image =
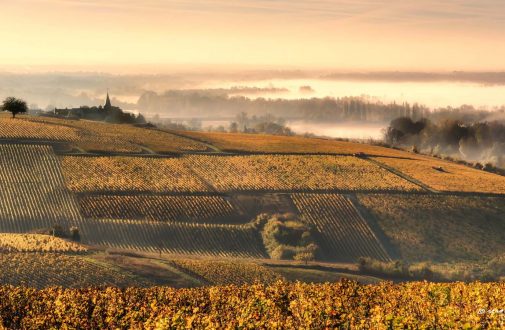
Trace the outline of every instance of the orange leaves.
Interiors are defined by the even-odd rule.
[[[190,156],[183,158],[186,162],[198,176],[213,186],[219,191],[237,191],[256,190],[265,191],[307,190],[311,191],[320,190],[367,191],[396,190],[407,191],[418,190],[417,186],[368,161],[356,157],[323,155],[319,156],[297,155],[252,155],[250,156]]]
[[[170,288],[158,287],[146,289],[134,288],[123,290],[115,288],[98,289],[64,290],[51,288],[39,291],[12,287],[0,287],[0,319],[7,328],[21,328],[37,324],[47,327],[62,327],[76,325],[86,328],[192,328],[270,328],[277,329],[310,328],[316,329],[351,328],[355,329],[419,328],[430,329],[443,327],[458,328],[503,328],[504,315],[499,313],[479,313],[479,309],[503,308],[505,301],[505,283],[440,284],[420,282],[398,284],[384,283],[377,285],[363,285],[344,280],[338,283],[308,284],[277,282],[268,286],[260,285],[230,286],[175,290]],[[436,292],[448,292],[443,301],[429,299]]]
[[[439,160],[433,158],[427,157],[416,159],[406,159],[378,157],[377,160],[400,171],[421,182],[437,190],[444,191],[495,193],[501,194],[505,193],[505,177],[466,166],[447,161]],[[440,167],[442,171],[435,169]]]
[[[76,243],[64,240],[60,238],[47,235],[31,234],[12,234],[0,233],[0,251],[25,252],[84,252],[88,249]]]
[[[282,278],[281,276],[268,268],[253,262],[214,260],[177,259],[174,261],[178,266],[197,274],[212,284],[217,284],[221,285],[226,284],[240,284],[260,282],[261,283],[271,283]]]
[[[85,120],[67,120],[60,118],[24,116],[21,124],[26,126],[22,137],[30,139],[40,139],[69,141],[75,146],[88,151],[130,153],[145,153],[150,150],[162,153],[177,153],[183,151],[205,151],[209,148],[205,145],[187,138],[182,137],[155,129],[142,128],[127,124],[110,124],[101,122]],[[17,137],[14,132],[19,129],[13,121],[8,122],[6,118],[0,117],[0,136]]]
[[[208,187],[192,174],[185,164],[176,158],[162,158],[120,157],[82,157],[68,156],[62,158],[62,167],[68,188],[77,192],[126,191],[147,192],[151,191],[158,192],[185,192],[208,191]]]

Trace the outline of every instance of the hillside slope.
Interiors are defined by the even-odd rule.
[[[260,214],[291,213],[308,224],[309,235],[319,247],[318,261],[355,263],[361,256],[389,262],[397,257],[410,261],[475,261],[499,256],[503,251],[503,217],[503,177],[463,166],[407,152],[362,144],[322,139],[243,134],[180,132],[166,132],[133,126],[26,116],[13,120],[0,116],[0,205],[0,233],[30,232],[59,225],[65,228],[77,226],[83,243],[109,249],[199,257],[268,259],[261,230],[255,221]],[[477,246],[476,238],[497,251]],[[458,243],[450,245],[451,234]],[[61,143],[67,143],[69,148],[62,148]]]
[[[79,226],[82,221],[78,205],[73,196],[66,188],[57,157],[50,146],[46,145],[0,144],[0,232],[26,232],[38,229],[49,228],[55,225],[60,225],[66,228],[73,226]]]

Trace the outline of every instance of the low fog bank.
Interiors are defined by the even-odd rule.
[[[90,106],[97,106],[103,102],[103,98],[108,88],[116,99],[116,104],[127,109],[137,109],[137,102],[144,92],[162,93],[168,90],[205,89],[218,85],[231,85],[242,86],[243,84],[233,82],[266,81],[259,87],[247,85],[243,87],[227,88],[230,94],[251,95],[266,93],[270,94],[274,93],[289,92],[284,88],[271,88],[267,80],[276,79],[295,79],[317,78],[320,73],[310,73],[294,70],[290,71],[276,70],[257,70],[229,72],[223,71],[200,70],[178,71],[172,70],[172,73],[156,74],[114,74],[95,72],[58,72],[36,73],[18,73],[0,72],[0,97],[3,98],[12,95],[26,99],[33,105],[40,109],[74,107],[85,105]]]
[[[434,113],[430,116],[416,120],[408,117],[403,117],[393,120],[385,132],[384,140],[388,145],[403,147],[411,147],[414,151],[468,162],[479,168],[490,170],[495,166],[505,169],[505,112],[503,109],[494,113],[476,111],[472,113],[456,111],[442,111],[438,113]]]
[[[455,82],[476,83],[490,85],[505,85],[505,72],[465,72],[459,71],[442,73],[438,72],[400,72],[385,71],[381,72],[337,72],[321,76],[322,79],[337,80],[377,81],[402,82]]]
[[[370,95],[370,99],[387,103],[419,102],[434,107],[450,105],[454,106],[466,103],[490,106],[500,105],[505,88],[505,72],[455,72],[445,73],[413,72],[333,72],[329,70],[312,71],[304,70],[228,70],[207,68],[203,69],[171,70],[167,73],[159,74],[116,74],[93,72],[0,73],[0,98],[13,95],[25,99],[31,104],[41,109],[59,107],[97,106],[101,103],[108,88],[117,105],[128,110],[151,111],[154,107],[161,111],[159,115],[170,115],[172,103],[168,102],[164,106],[160,100],[156,100],[153,104],[139,103],[139,99],[145,99],[155,93],[158,99],[162,99],[173,91],[189,90],[203,94],[216,92],[230,96],[238,95],[252,97],[295,99],[315,97],[320,98]]]
[[[301,135],[308,135],[312,134],[324,137],[368,141],[370,140],[377,141],[381,141],[384,135],[384,131],[388,124],[386,122],[382,123],[352,122],[328,123],[318,123],[296,120],[291,121],[287,121],[286,126],[290,128],[295,133]]]
[[[385,103],[365,97],[352,97],[332,98],[334,97],[289,99],[279,98],[252,98],[244,96],[235,96],[229,91],[212,89],[210,90],[170,90],[164,93],[147,92],[142,95],[138,102],[139,109],[146,113],[151,113],[173,118],[210,118],[233,117],[242,112],[257,116],[270,114],[290,120],[303,120],[313,122],[363,121],[370,122],[387,122],[400,116],[413,113],[421,115],[429,109],[417,104],[411,105],[407,103],[397,104],[395,102]]]

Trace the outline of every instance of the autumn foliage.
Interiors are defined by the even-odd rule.
[[[462,283],[442,284],[423,282],[414,282],[396,285],[386,282],[376,285],[363,285],[350,281],[344,280],[333,284],[310,284],[277,282],[271,285],[254,285],[214,287],[191,289],[176,289],[164,287],[119,289],[110,287],[106,288],[67,289],[51,288],[40,290],[8,286],[0,287],[0,322],[7,328],[25,329],[50,328],[112,329],[119,328],[179,329],[190,328],[217,328],[222,329],[247,328],[292,329],[296,328],[313,329],[336,328],[370,329],[413,328],[423,329],[446,328],[503,328],[504,316],[499,311],[505,304],[505,284]]]

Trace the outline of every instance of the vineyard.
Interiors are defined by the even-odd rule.
[[[74,252],[72,253],[86,252],[87,248],[76,243],[64,240],[63,239],[47,235],[29,234],[8,234],[0,233],[0,252],[10,251],[11,252]]]
[[[302,217],[316,228],[321,239],[324,253],[328,259],[333,260],[355,262],[361,257],[370,257],[381,260],[390,260],[389,255],[368,224],[349,199],[341,195],[333,194],[293,194],[292,198]]]
[[[0,112],[0,138],[5,139],[23,139],[47,141],[77,141],[79,138],[79,131],[75,128],[53,124],[55,125],[30,121],[27,120],[13,119],[6,114]]]
[[[201,192],[213,190],[209,184],[218,191],[275,190],[370,190],[374,191],[389,190],[414,191],[421,188],[370,162],[355,157],[333,156],[301,156],[269,155],[243,156],[204,156],[200,155],[175,158],[106,157],[88,157],[70,156],[62,157],[62,166],[69,189],[76,192],[129,191],[180,192]]]
[[[84,195],[79,198],[81,212],[86,218],[103,219],[118,219],[147,220],[171,222],[219,223],[233,223],[240,216],[231,204],[225,198],[218,196],[114,196],[92,195],[88,196]]]
[[[426,282],[416,282],[396,284],[385,282],[375,285],[364,285],[345,280],[336,283],[310,284],[277,282],[268,286],[260,285],[229,286],[188,289],[176,289],[165,287],[119,289],[115,288],[62,289],[50,288],[39,290],[6,286],[0,287],[0,321],[4,327],[15,329],[54,328],[113,329],[140,328],[153,329],[224,328],[277,329],[433,329],[445,328],[464,329],[503,329],[505,315],[499,312],[505,305],[505,283],[438,284]]]
[[[153,158],[131,157],[92,157],[66,156],[61,159],[62,168],[68,188],[75,192],[123,192],[127,191],[146,192],[195,192],[208,191],[209,187],[196,177],[180,158]]]
[[[298,136],[289,136],[254,134],[232,133],[208,132],[182,131],[178,133],[213,145],[224,151],[235,152],[282,153],[338,154],[345,155],[352,155],[358,153],[364,153],[368,155],[383,156],[418,158],[418,156],[404,151],[365,144],[351,142],[347,142],[321,138],[309,138]]]
[[[91,245],[98,245],[116,249],[133,250],[158,253],[187,254],[218,257],[257,258],[265,258],[266,254],[260,236],[253,227],[246,225],[225,225],[178,223],[168,223],[126,220],[95,220],[89,219],[83,225],[81,230],[85,238],[84,243]]]
[[[272,283],[283,278],[282,276],[263,266],[255,263],[232,260],[234,261],[212,260],[185,259],[175,259],[173,262],[179,267],[188,270],[192,273],[204,278],[207,282],[218,285],[235,284],[239,285],[243,284],[264,283]]]
[[[219,191],[270,190],[371,190],[377,191],[382,190],[403,190],[410,191],[420,189],[415,185],[410,183],[370,162],[355,157],[333,156],[254,155],[256,156],[232,156],[228,157],[210,156],[189,156],[184,158],[188,165],[192,167],[193,171]]]
[[[434,189],[442,191],[461,192],[494,193],[505,194],[505,177],[498,175],[449,162],[426,157],[417,160],[401,159],[378,157],[377,160],[402,172],[420,181]]]
[[[497,198],[424,195],[415,196],[403,195],[372,195],[359,194],[359,202],[364,206],[374,215],[379,225],[400,252],[402,259],[410,261],[424,261],[431,260],[444,262],[469,260],[478,261],[488,260],[501,254],[505,251],[505,224],[503,215],[505,214],[505,198]]]
[[[0,282],[4,285],[24,286],[40,288],[50,286],[79,287],[112,285],[117,286],[144,286],[150,283],[141,281],[118,270],[94,262],[84,257],[53,253],[14,253],[0,253]]]
[[[35,229],[48,228],[56,224],[67,227],[79,224],[82,219],[79,213],[79,208],[72,195],[65,189],[65,185],[58,160],[49,146],[43,146],[12,144],[2,144],[0,148],[0,232],[28,232]]]
[[[66,128],[77,132],[78,139],[67,139],[78,147],[88,151],[105,152],[128,152],[139,153],[144,151],[144,147],[155,152],[167,153],[187,151],[205,151],[208,149],[205,145],[183,137],[153,129],[137,127],[127,124],[114,124],[83,120],[69,120],[47,117],[27,117],[22,119],[27,123],[42,124],[42,126],[51,127],[56,126],[56,131]],[[15,128],[17,123],[11,124]]]
[[[104,260],[118,253],[154,255],[161,260],[136,260],[137,264],[158,274],[169,268],[178,276],[185,271],[204,283],[229,284],[261,282],[269,283],[295,273],[311,280],[317,274],[333,279],[338,272],[325,269],[310,269],[312,259],[296,259],[309,263],[294,270],[285,266],[281,277],[272,267],[245,261],[245,258],[268,259],[271,242],[283,242],[277,251],[293,251],[309,245],[315,246],[310,258],[320,261],[354,263],[362,256],[387,263],[398,257],[407,262],[464,263],[489,262],[503,254],[505,247],[505,197],[488,197],[492,194],[505,194],[505,181],[503,177],[451,163],[401,151],[355,143],[298,137],[276,137],[248,134],[242,135],[214,133],[173,133],[132,126],[25,116],[14,120],[0,116],[0,176],[0,233],[0,246],[2,269],[10,269],[0,276],[0,283],[41,287],[49,283],[73,287],[91,284],[150,285],[146,279],[139,279],[129,270],[143,272],[126,261],[119,268],[100,262],[83,246],[53,237],[33,234],[17,235],[11,233],[46,233],[60,225],[67,236],[71,226],[76,226],[80,239],[91,251],[106,250]],[[66,142],[79,149],[112,153],[99,155],[62,153],[57,157],[50,145],[14,144],[12,139]],[[263,236],[264,227],[256,219],[278,219],[281,212],[287,220],[271,226],[268,235]],[[243,151],[239,154],[197,152],[220,149]],[[172,153],[168,155],[117,155],[123,153]],[[212,260],[185,260],[186,256],[212,258]],[[86,275],[82,279],[76,278],[80,267]],[[57,268],[69,270],[69,277],[63,275]],[[45,274],[35,279],[36,268]],[[281,258],[290,259],[287,254],[277,254]],[[453,190],[462,196],[450,196]],[[372,156],[353,155],[362,152]]]

